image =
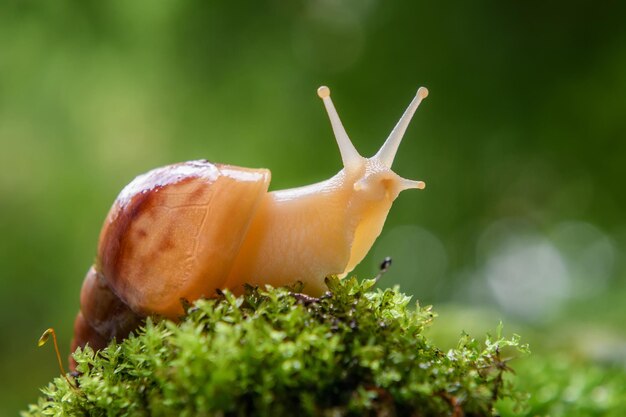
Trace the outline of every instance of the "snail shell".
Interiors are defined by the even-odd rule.
[[[252,218],[269,186],[270,172],[265,169],[252,169],[212,163],[201,160],[181,163],[155,169],[138,177],[125,187],[115,201],[104,223],[100,236],[96,263],[88,271],[81,290],[81,310],[75,321],[75,338],[72,344],[72,351],[88,342],[96,350],[102,348],[112,338],[123,339],[149,314],[175,319],[183,314],[181,299],[192,300],[213,295],[216,289],[221,288],[229,274]]]

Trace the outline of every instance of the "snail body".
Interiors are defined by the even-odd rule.
[[[103,348],[111,338],[124,339],[148,315],[156,315],[176,320],[184,313],[181,299],[192,301],[215,294],[215,289],[227,289],[240,294],[244,284],[281,286],[301,281],[307,294],[318,295],[324,291],[324,277],[331,275],[346,275],[363,259],[380,233],[392,203],[402,190],[425,187],[423,182],[401,178],[390,169],[403,135],[413,114],[428,91],[422,87],[380,150],[372,158],[364,158],[356,151],[339,120],[327,87],[319,87],[318,94],[324,101],[339,146],[344,168],[330,179],[303,187],[268,192],[271,176],[268,169],[253,169],[213,163],[204,160],[184,162],[155,169],[137,177],[121,191],[109,212],[100,234],[96,262],[88,271],[81,290],[81,306],[75,322],[72,351],[88,343],[94,349]]]

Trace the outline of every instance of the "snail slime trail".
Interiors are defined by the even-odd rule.
[[[318,296],[325,291],[324,278],[330,275],[346,276],[363,259],[380,233],[393,202],[402,190],[425,188],[424,182],[402,178],[391,169],[399,145],[412,117],[428,90],[422,86],[378,152],[370,158],[362,157],[353,145],[338,116],[328,87],[322,86],[317,91],[327,110],[344,167],[330,179],[297,188],[268,192],[271,175],[270,170],[211,163],[205,160],[189,161],[157,168],[137,177],[122,190],[108,213],[100,234],[95,264],[89,268],[81,289],[80,310],[75,321],[72,351],[87,344],[98,351],[112,339],[122,340],[150,314],[175,320],[184,313],[181,301],[214,296],[216,289],[228,289],[236,294],[242,293],[244,284],[282,286],[301,281],[306,295]],[[71,369],[76,364],[70,359]]]

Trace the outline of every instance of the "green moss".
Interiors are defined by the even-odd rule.
[[[374,290],[375,280],[327,279],[329,293],[317,300],[299,294],[295,288],[263,289],[248,288],[244,296],[238,298],[227,292],[216,299],[197,301],[179,324],[150,320],[133,336],[121,343],[114,342],[96,355],[89,347],[75,353],[80,375],[72,378],[72,385],[60,376],[42,390],[44,395],[22,415],[165,416],[173,415],[242,416],[344,415],[493,416],[495,402],[502,397],[517,402],[506,375],[509,369],[502,359],[502,350],[527,351],[517,339],[487,338],[483,343],[463,334],[457,347],[447,352],[436,349],[422,333],[435,316],[430,307],[410,306],[410,299],[396,289]]]

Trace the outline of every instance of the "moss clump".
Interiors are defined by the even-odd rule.
[[[429,307],[409,307],[410,298],[394,289],[373,290],[375,280],[327,279],[329,292],[317,300],[299,294],[295,288],[262,289],[248,288],[244,296],[236,297],[226,291],[217,299],[197,301],[179,324],[150,320],[133,336],[119,344],[114,342],[96,355],[89,347],[75,353],[80,375],[72,378],[72,385],[60,376],[43,389],[44,396],[23,415],[92,415],[167,416],[171,415],[244,416],[341,416],[358,415],[387,416],[400,415],[423,416],[492,416],[497,399],[511,396],[510,386],[503,376],[509,370],[500,357],[502,348],[525,350],[516,339],[489,338],[482,344],[464,334],[455,349],[444,352],[431,345],[422,333],[435,316]]]

